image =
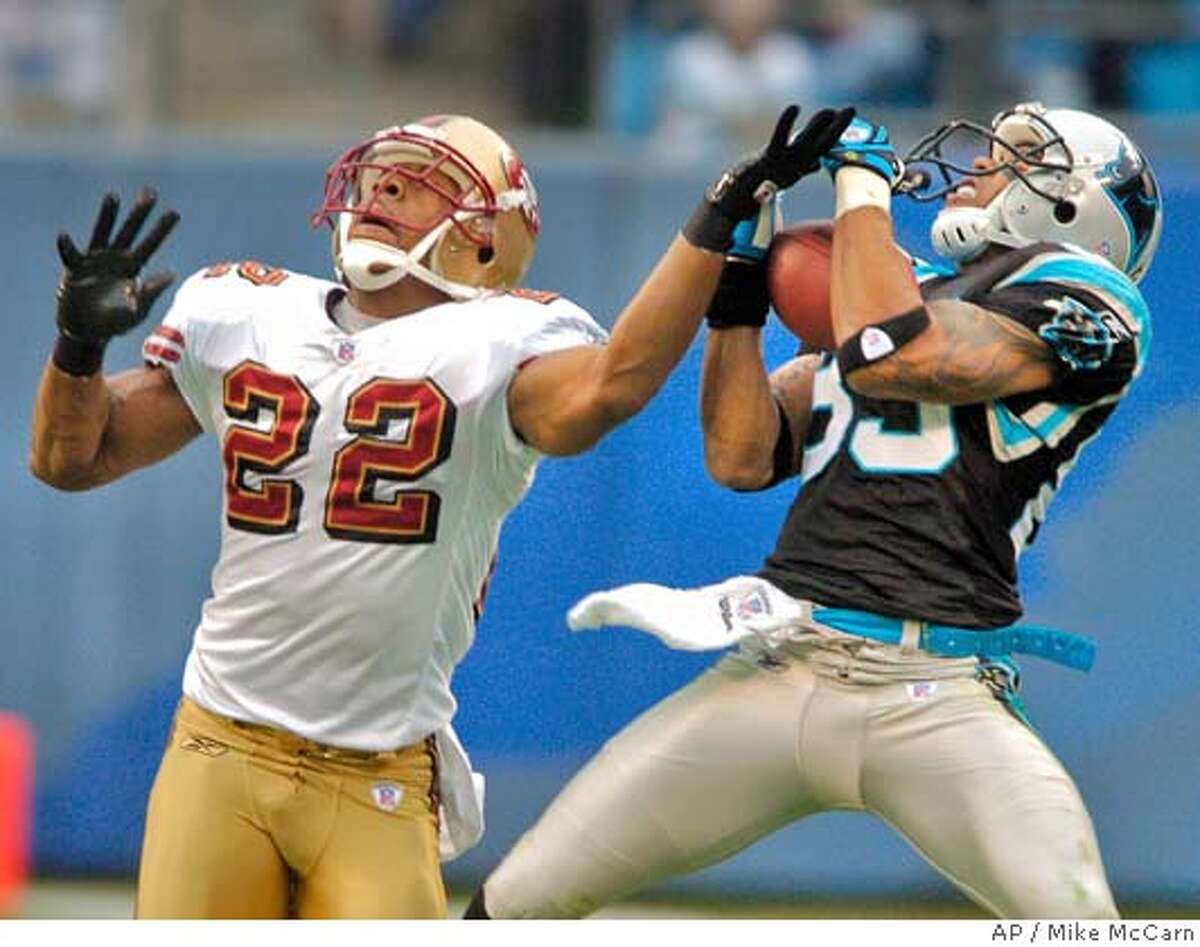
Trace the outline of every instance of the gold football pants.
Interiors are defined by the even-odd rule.
[[[139,876],[136,913],[141,918],[436,918],[447,913],[438,850],[436,755],[432,741],[378,754],[331,748],[270,727],[240,723],[214,714],[183,698],[149,800]]]

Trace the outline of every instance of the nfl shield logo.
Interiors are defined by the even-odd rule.
[[[399,806],[403,798],[404,791],[403,787],[393,782],[377,782],[372,787],[372,796],[377,807],[386,812],[394,812]]]
[[[348,363],[354,359],[356,352],[356,342],[352,339],[340,339],[335,343],[334,350],[335,359],[340,363]]]
[[[743,622],[759,616],[772,614],[770,604],[764,592],[759,589],[753,589],[738,599],[736,603],[736,610],[737,618]]]

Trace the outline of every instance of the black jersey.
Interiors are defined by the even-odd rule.
[[[1149,313],[1140,292],[1124,274],[1099,258],[1055,244],[1040,244],[1010,251],[957,272],[916,264],[924,299],[959,298],[1020,322],[1047,342],[1057,357],[1056,382],[1044,390],[966,406],[870,399],[847,389],[833,357],[827,354],[814,378],[813,407],[802,463],[800,489],[761,575],[793,596],[826,605],[973,628],[1009,625],[1022,614],[1015,571],[1018,553],[1034,539],[1047,508],[1082,447],[1095,436],[1141,368],[1149,342]]]

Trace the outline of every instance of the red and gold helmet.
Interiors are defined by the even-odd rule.
[[[486,290],[518,286],[531,261],[540,224],[537,193],[519,155],[501,136],[482,123],[466,116],[438,115],[377,132],[339,157],[328,170],[322,207],[313,215],[314,226],[326,221],[333,228],[333,257],[339,276],[356,288],[370,291],[383,288],[411,275],[458,299],[471,298]],[[447,203],[447,209],[436,220],[405,220],[382,212],[373,204],[380,185],[395,175],[436,191]],[[407,252],[377,241],[349,236],[351,225],[358,216],[381,218],[392,226],[422,234],[416,245]],[[456,187],[446,188],[434,172],[446,175]]]

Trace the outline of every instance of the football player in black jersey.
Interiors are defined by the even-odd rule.
[[[1161,201],[1153,173],[1128,136],[1095,115],[1029,103],[999,114],[989,126],[954,121],[928,136],[901,162],[883,128],[857,118],[824,162],[837,194],[830,281],[836,351],[803,354],[767,375],[759,335],[768,309],[761,261],[767,215],[736,244],[709,312],[701,411],[709,473],[736,490],[758,490],[794,476],[800,485],[772,552],[759,572],[693,591],[641,584],[588,596],[568,617],[573,628],[632,625],[680,648],[738,647],[617,735],[570,783],[478,891],[467,917],[577,916],[673,875],[713,864],[799,817],[831,809],[863,810],[880,816],[980,907],[1003,917],[1116,917],[1090,816],[1070,776],[1029,725],[1016,693],[1015,655],[1033,655],[1086,671],[1095,651],[1091,641],[1062,631],[1022,624],[1015,564],[1083,445],[1093,439],[1141,369],[1149,339],[1149,313],[1136,285],[1153,256],[1161,224]],[[945,201],[931,232],[941,263],[915,261],[894,244],[890,207],[895,191]],[[953,161],[969,137],[977,139],[974,161]]]

